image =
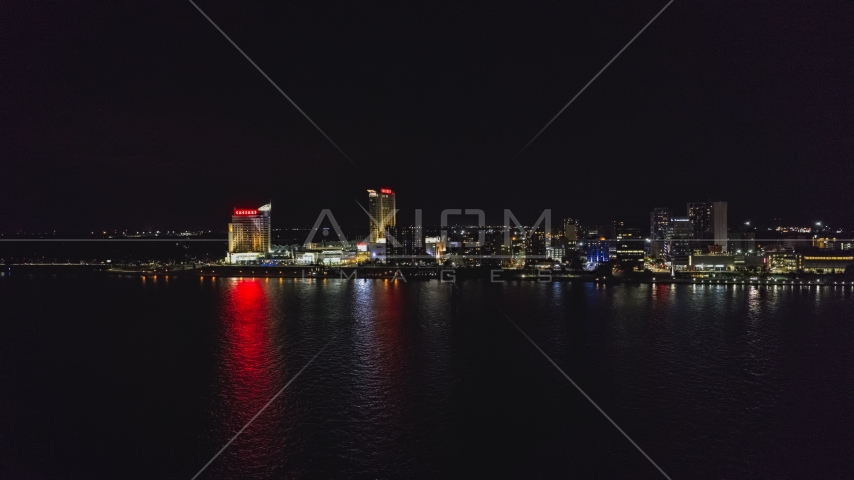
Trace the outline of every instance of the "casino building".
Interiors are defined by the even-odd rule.
[[[369,212],[371,217],[370,222],[370,233],[369,242],[374,243],[381,243],[385,242],[386,232],[386,227],[396,227],[396,217],[395,194],[391,189],[383,188],[378,191],[374,190],[367,190],[368,194]]]
[[[256,209],[235,208],[232,217],[232,222],[228,224],[228,251],[226,263],[235,264],[263,260],[271,251],[271,204],[269,203]]]

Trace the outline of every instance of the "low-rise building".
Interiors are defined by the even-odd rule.
[[[759,255],[721,254],[722,255],[710,254],[695,254],[690,256],[689,260],[688,269],[694,271],[732,271],[754,269],[766,269],[769,262],[768,257]]]
[[[839,273],[844,273],[849,266],[854,266],[854,255],[831,251],[826,253],[808,253],[801,256],[801,260],[800,269],[806,273],[832,274]]]

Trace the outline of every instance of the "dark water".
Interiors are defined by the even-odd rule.
[[[324,478],[479,477],[662,478],[656,469],[500,314],[501,310],[515,320],[672,478],[851,478],[854,474],[854,292],[851,287],[633,286],[466,282],[458,284],[339,280],[51,277],[0,277],[0,478],[190,478],[327,343],[328,347],[199,478]]]

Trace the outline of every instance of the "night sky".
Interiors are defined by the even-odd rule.
[[[246,2],[198,0],[198,4],[358,165],[347,161],[189,2],[7,2],[0,5],[0,229],[224,229],[233,207],[256,207],[272,198],[274,227],[311,225],[322,208],[331,208],[341,223],[368,222],[353,199],[366,203],[366,188],[394,188],[404,222],[415,208],[424,208],[426,223],[438,223],[441,208],[482,208],[489,223],[502,223],[502,208],[511,208],[523,222],[533,222],[541,209],[552,208],[555,219],[571,215],[589,224],[617,220],[645,226],[651,208],[666,205],[683,214],[687,201],[728,200],[730,225],[745,221],[793,224],[820,221],[854,227],[851,201],[854,184],[854,2],[705,2],[677,0],[516,160],[512,158],[667,2],[560,2],[508,5],[408,4]]]

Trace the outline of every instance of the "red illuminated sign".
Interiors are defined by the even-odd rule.
[[[383,194],[393,194],[392,190],[384,188],[379,191]]]
[[[234,215],[256,215],[258,214],[258,210],[256,209],[235,209],[234,211]]]

